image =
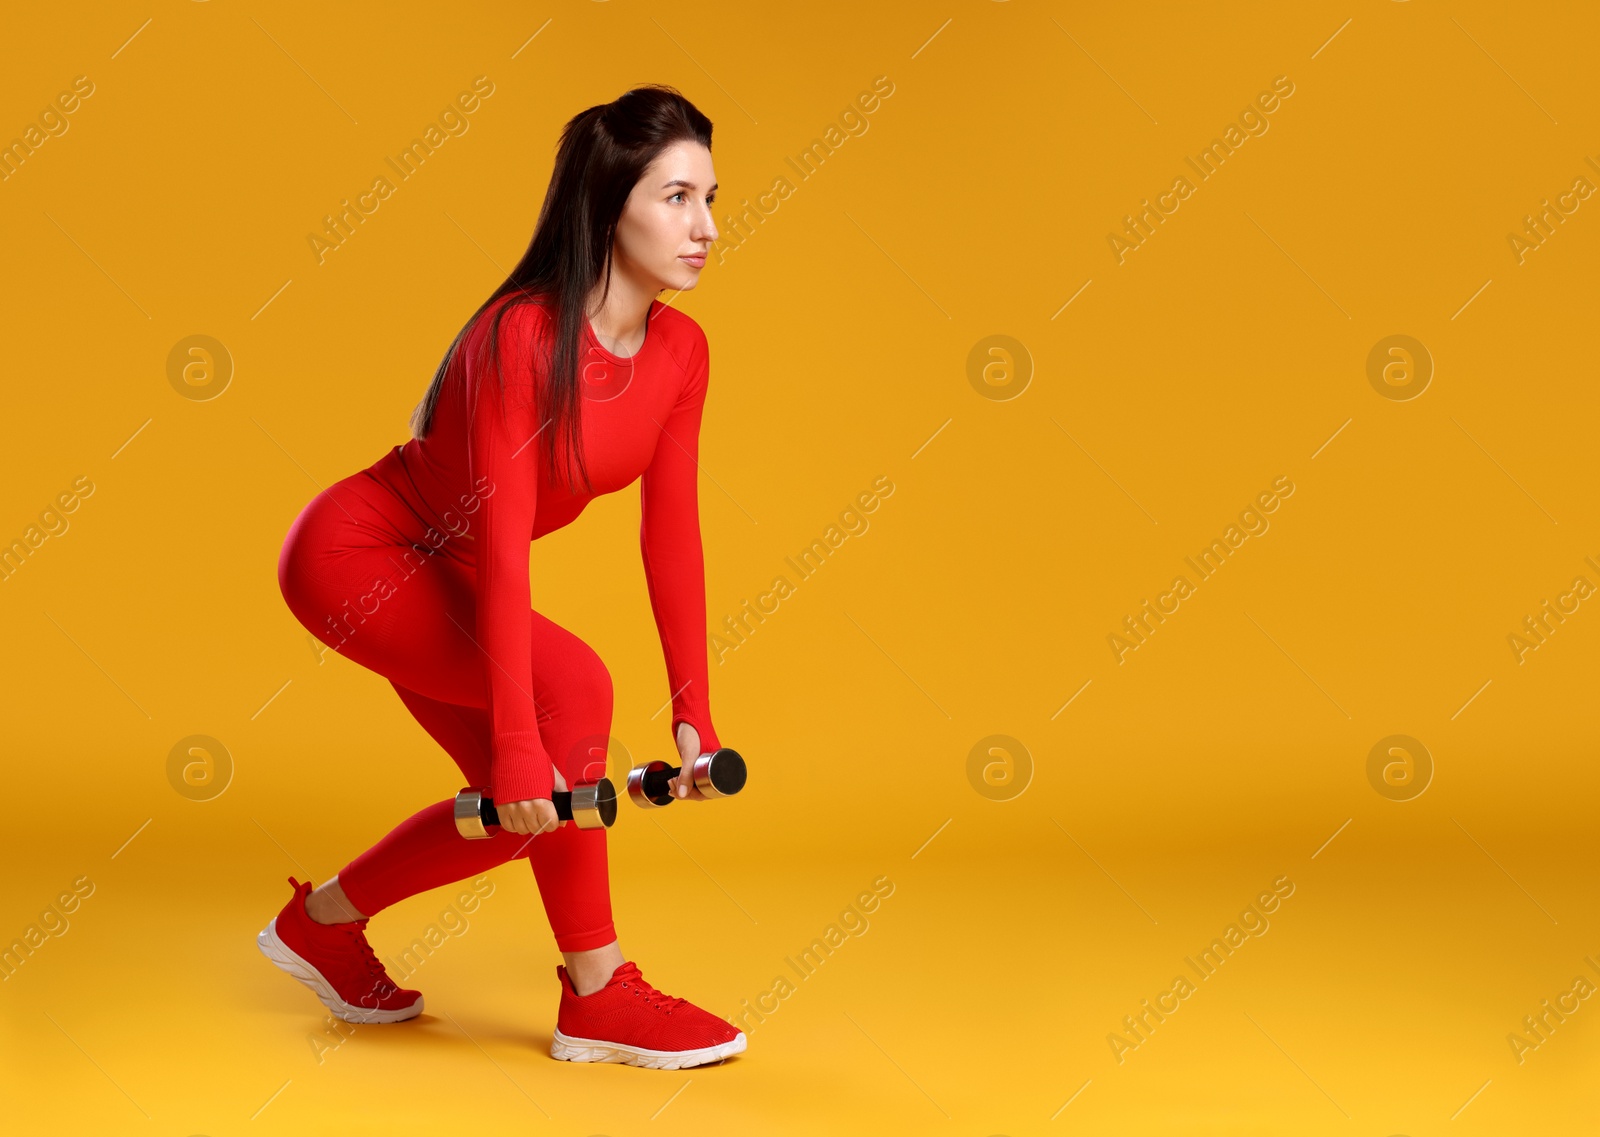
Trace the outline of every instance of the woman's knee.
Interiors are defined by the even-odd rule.
[[[564,718],[592,721],[603,717],[608,724],[614,697],[612,677],[605,663],[591,646],[575,636],[567,636],[558,646],[547,641],[534,644],[535,671],[540,672],[548,703]]]
[[[583,651],[575,654],[570,667],[562,676],[563,695],[560,700],[565,717],[575,724],[594,730],[608,729],[614,704],[614,689],[612,677],[607,667],[597,654],[586,645]]]
[[[609,734],[613,710],[614,688],[609,669],[593,650],[584,644],[581,649],[564,653],[563,665],[551,683],[544,701],[549,716],[541,725],[546,747],[569,785],[590,782],[606,774]]]

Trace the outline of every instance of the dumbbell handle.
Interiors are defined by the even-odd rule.
[[[573,821],[571,791],[553,791],[550,799],[555,808],[558,819],[564,821]],[[483,826],[500,825],[496,803],[492,798],[486,796],[479,799],[479,816]]]

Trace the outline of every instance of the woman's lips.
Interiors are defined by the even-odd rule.
[[[703,267],[706,258],[704,254],[690,256],[681,256],[679,259],[697,268]]]

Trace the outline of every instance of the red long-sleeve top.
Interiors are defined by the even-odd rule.
[[[529,681],[532,667],[529,542],[572,522],[593,498],[641,481],[640,545],[648,592],[664,655],[672,706],[671,734],[685,721],[697,728],[703,753],[719,747],[709,708],[704,566],[697,504],[698,438],[709,374],[708,343],[698,323],[678,310],[652,300],[643,345],[632,357],[618,357],[601,346],[585,320],[579,374],[584,396],[580,419],[585,459],[594,493],[573,492],[547,478],[543,461],[555,429],[536,418],[535,342],[554,332],[546,307],[507,295],[485,310],[461,342],[440,390],[429,435],[398,446],[386,457],[402,465],[401,478],[442,534],[445,549],[476,564],[476,637],[483,659],[492,732],[492,797],[503,802],[550,797],[554,782],[552,762],[540,739]],[[497,335],[501,383],[482,347],[494,312],[508,305]]]

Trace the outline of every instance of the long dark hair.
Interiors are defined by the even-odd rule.
[[[648,166],[676,141],[693,141],[711,149],[712,123],[670,85],[650,84],[631,89],[612,102],[590,107],[568,121],[561,132],[554,167],[530,244],[518,264],[458,332],[409,422],[413,438],[428,436],[441,387],[467,334],[483,313],[507,293],[519,293],[496,312],[489,329],[487,355],[495,360],[497,382],[503,382],[498,370],[497,340],[500,322],[513,305],[544,302],[555,330],[552,348],[536,365],[548,376],[540,391],[539,419],[550,427],[551,443],[545,447],[547,478],[562,477],[557,450],[566,456],[566,483],[572,487],[571,459],[574,454],[586,493],[591,487],[581,444],[579,362],[588,294],[604,276],[603,297],[609,293],[612,243],[624,205]]]

